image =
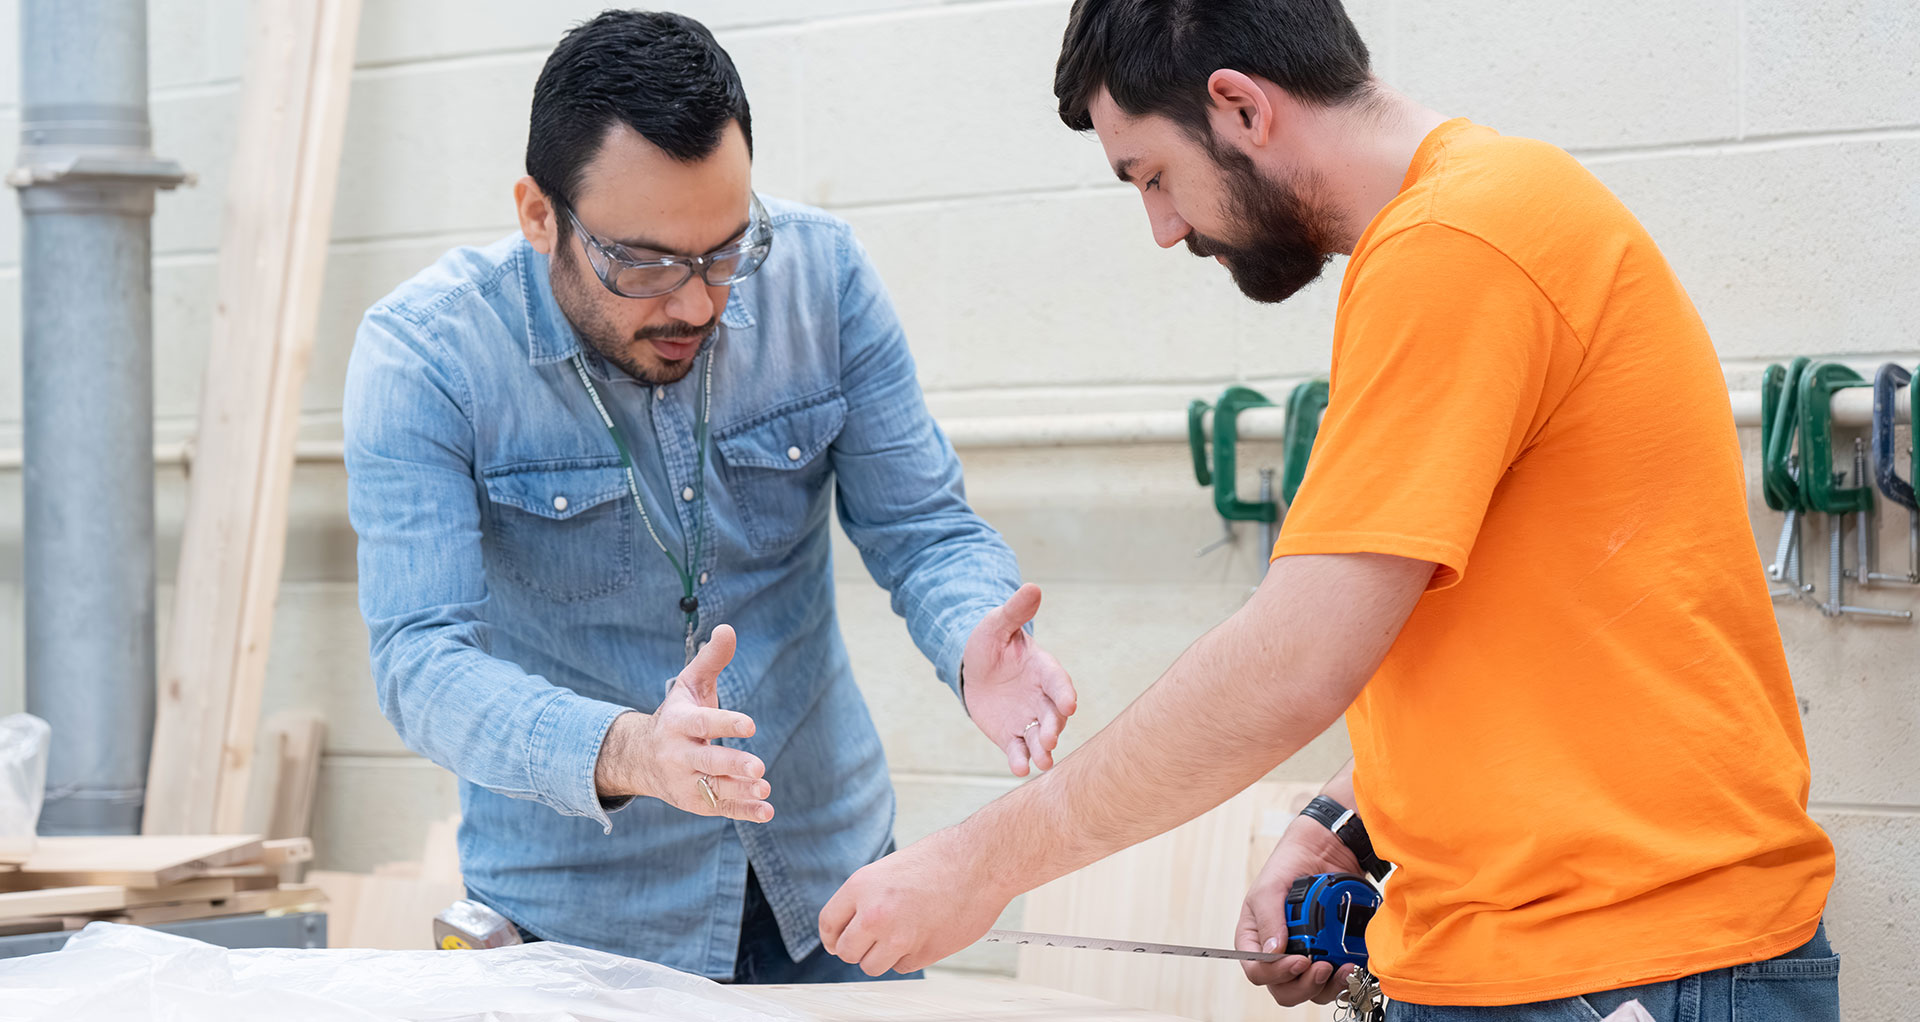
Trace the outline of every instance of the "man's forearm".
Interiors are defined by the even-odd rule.
[[[1357,811],[1356,797],[1352,778],[1355,761],[1351,758],[1322,787],[1319,793],[1339,803],[1344,807]]]
[[[1379,664],[1431,576],[1431,564],[1369,555],[1283,558],[1246,607],[1191,646],[1156,684],[1114,722],[1048,775],[995,802],[962,825],[1010,866],[1004,879],[1024,891],[1191,819],[1253,783],[1336,721]]]

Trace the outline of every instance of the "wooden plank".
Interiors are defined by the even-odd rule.
[[[326,732],[325,722],[318,714],[301,711],[278,714],[266,724],[268,748],[272,749],[275,767],[272,802],[266,829],[267,836],[276,840],[309,837]]]
[[[152,888],[126,888],[125,905],[130,908],[181,902],[216,900],[233,896],[238,889],[234,880],[229,878],[204,878],[184,881],[164,887]]]
[[[125,910],[111,915],[96,915],[91,917],[146,926],[205,918],[282,911],[296,908],[319,907],[327,904],[327,898],[319,889],[310,885],[291,885],[277,888],[235,892],[224,898],[191,900],[129,907]]]
[[[1077,935],[1203,946],[1231,946],[1245,892],[1287,822],[1318,791],[1318,785],[1262,782],[1187,824],[1029,893],[1022,929]],[[1017,975],[1021,981],[1105,998],[1119,1004],[1222,1022],[1249,1020],[1331,1020],[1332,1007],[1313,1005],[1280,1010],[1263,990],[1248,983],[1235,961],[1122,954],[1029,946],[1021,948]]]
[[[227,903],[241,913],[265,912],[313,906],[317,907],[329,904],[329,899],[318,886],[309,884],[289,884],[266,890],[237,892]]]
[[[20,877],[8,879],[7,883],[32,883],[42,886],[69,884],[115,884],[131,887],[156,888],[237,865],[256,863],[261,855],[261,840],[254,835],[186,835],[152,836],[43,837],[32,859],[22,866]]]
[[[1127,1008],[1091,997],[1012,982],[944,976],[929,979],[835,984],[740,986],[731,989],[812,1015],[819,1022],[1073,1022],[1181,1022],[1180,1017],[1138,1008]]]
[[[314,855],[312,840],[306,836],[280,839],[270,839],[263,842],[261,863],[271,868],[279,868],[290,865],[311,861]]]
[[[125,905],[126,892],[123,887],[108,885],[87,885],[0,893],[0,920],[12,920],[38,916],[56,916],[117,910]]]
[[[360,4],[358,0],[255,0],[252,13],[237,135],[224,211],[215,318],[205,371],[167,657],[161,671],[144,830],[150,834],[233,832],[243,825],[273,609],[281,571],[299,400],[316,326]]]

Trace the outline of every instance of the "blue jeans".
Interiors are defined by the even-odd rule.
[[[1840,961],[1829,945],[1822,925],[1808,943],[1774,959],[1686,976],[1676,980],[1558,1000],[1499,1007],[1449,1007],[1390,1002],[1386,1015],[1388,1022],[1596,1022],[1630,1000],[1638,1000],[1657,1022],[1840,1022],[1838,980]]]

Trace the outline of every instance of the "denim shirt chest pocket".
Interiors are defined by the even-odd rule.
[[[829,504],[824,495],[830,475],[830,459],[823,456],[845,423],[847,402],[837,388],[793,401],[729,426],[714,436],[725,482],[740,512],[751,550],[762,555],[784,551],[824,523]]]
[[[583,458],[521,462],[488,469],[483,473],[489,508],[484,520],[483,545],[491,550],[502,577],[559,602],[576,602],[608,596],[632,584],[634,577],[633,550],[633,509],[619,458]]]

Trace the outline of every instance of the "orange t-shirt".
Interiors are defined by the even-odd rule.
[[[1795,698],[1745,506],[1743,467],[1721,369],[1700,317],[1651,238],[1609,191],[1561,149],[1454,119],[1423,140],[1398,194],[1365,229],[1345,270],[1335,327],[1330,401],[1305,479],[1273,555],[1373,552],[1436,562],[1433,580],[1381,667],[1348,712],[1359,807],[1380,854],[1400,864],[1368,935],[1373,967],[1389,997],[1421,1004],[1517,1004],[1646,983],[1775,956],[1811,939],[1835,872],[1831,842],[1806,811],[1810,774]]]

